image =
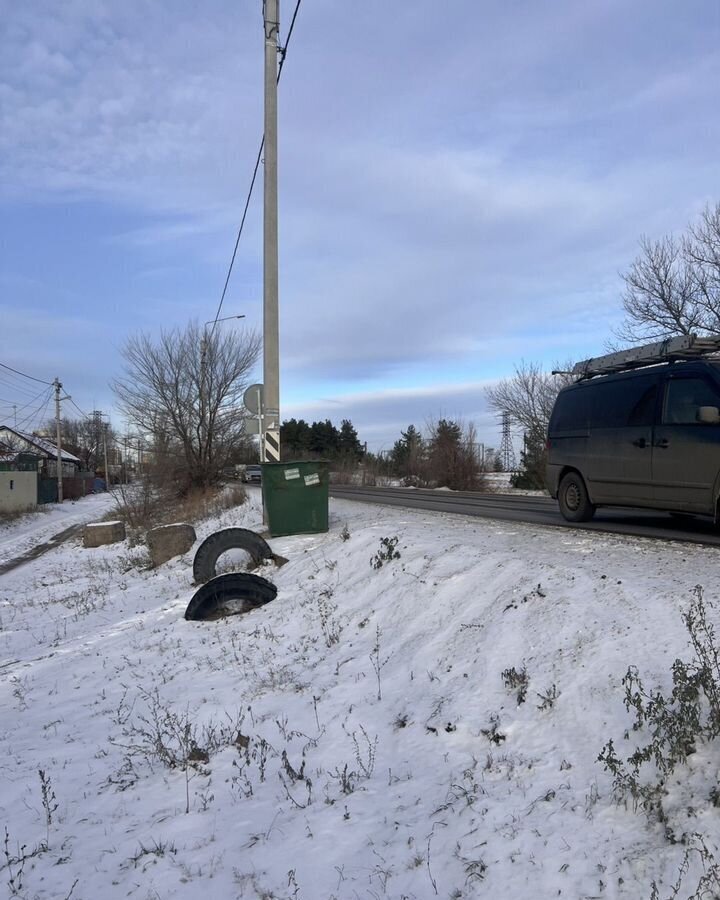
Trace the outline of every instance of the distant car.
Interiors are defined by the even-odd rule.
[[[247,465],[243,474],[243,481],[246,483],[262,483],[262,470],[260,465]]]

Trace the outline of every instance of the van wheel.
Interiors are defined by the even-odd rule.
[[[585,484],[581,476],[575,472],[570,472],[564,476],[559,486],[558,497],[560,512],[565,519],[572,522],[581,522],[589,520],[594,516],[595,506],[590,502]]]

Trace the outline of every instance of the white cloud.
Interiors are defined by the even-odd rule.
[[[349,5],[317,0],[302,6],[282,82],[280,102],[281,304],[283,383],[307,397],[337,395],[337,385],[464,383],[522,357],[545,360],[601,351],[620,313],[618,272],[634,257],[638,235],[679,228],[720,189],[714,148],[720,127],[712,101],[719,53],[697,15],[646,2],[521,4],[489,7],[463,0],[424,0],[390,10],[381,0]],[[261,133],[262,30],[259,4],[128,1],[41,0],[13,6],[0,24],[0,179],[7,206],[27,210],[47,202],[92,202],[123,216],[97,233],[103,253],[90,261],[84,241],[74,247],[76,268],[96,266],[88,295],[111,279],[107,259],[120,257],[129,272],[120,324],[109,300],[94,306],[119,345],[126,329],[181,323],[184,318],[214,314]],[[226,303],[259,322],[261,230],[257,190]],[[43,247],[46,302],[65,286],[52,265],[52,247]],[[424,387],[419,398],[395,394],[387,400],[394,416],[434,399]],[[468,410],[483,411],[482,403],[460,389],[455,394]]]

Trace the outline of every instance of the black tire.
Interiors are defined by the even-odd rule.
[[[567,521],[576,522],[582,522],[590,520],[595,512],[595,507],[590,501],[584,481],[581,475],[576,472],[569,472],[561,480],[558,492],[558,497],[560,512]]]
[[[217,561],[222,554],[233,549],[245,550],[251,557],[255,565],[259,565],[264,559],[274,559],[273,552],[265,540],[257,534],[247,529],[237,528],[229,528],[217,532],[209,536],[199,547],[193,562],[193,575],[195,583],[202,584],[215,578]]]
[[[190,620],[214,619],[224,615],[246,612],[266,604],[277,596],[277,587],[265,578],[248,573],[229,573],[215,577],[199,588],[192,598],[185,612],[185,619]],[[233,603],[238,607],[231,609]]]

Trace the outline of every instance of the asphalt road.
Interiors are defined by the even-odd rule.
[[[330,497],[448,513],[543,525],[554,527],[588,530],[710,545],[720,546],[720,532],[710,520],[698,518],[677,518],[661,512],[619,508],[600,508],[590,522],[576,524],[565,521],[559,513],[557,502],[549,498],[529,496],[396,488],[378,488],[343,485],[330,485]]]

